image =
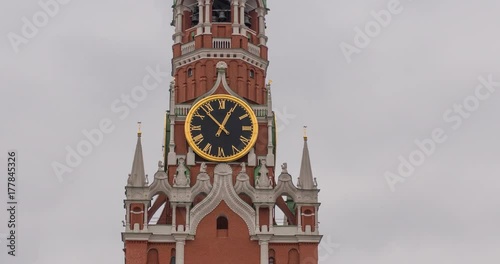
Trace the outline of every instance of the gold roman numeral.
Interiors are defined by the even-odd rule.
[[[210,103],[207,103],[201,106],[201,108],[208,114],[212,112],[213,110],[214,112],[214,108],[213,108]]]
[[[252,126],[242,126],[242,131],[252,131]]]
[[[237,149],[234,145],[232,145],[232,149],[233,155],[237,154],[239,151],[238,147]]]
[[[219,109],[226,109],[226,100],[224,99],[220,99],[218,100],[219,102]]]
[[[196,145],[200,145],[201,143],[204,139],[203,134],[200,134],[198,135],[193,138],[193,140]]]
[[[193,131],[201,131],[201,125],[190,125],[190,130]]]
[[[202,120],[204,120],[205,116],[201,115],[197,109],[194,113],[194,116],[197,117],[198,117]]]
[[[218,157],[225,157],[224,149],[222,147],[218,147]]]
[[[250,115],[247,114],[245,114],[241,116],[240,115],[239,119],[242,120],[245,118],[246,118]]]
[[[248,145],[250,141],[248,141],[250,140],[244,137],[245,136],[240,136],[240,140],[246,147]]]
[[[207,143],[207,144],[203,150],[203,152],[208,153],[206,154],[210,154],[212,149],[212,145],[209,143]]]

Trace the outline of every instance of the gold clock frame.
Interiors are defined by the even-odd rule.
[[[230,162],[235,161],[241,158],[247,154],[254,146],[257,140],[258,134],[258,123],[257,118],[252,108],[244,101],[237,97],[231,95],[223,94],[214,95],[208,96],[195,103],[191,108],[188,113],[186,117],[184,128],[185,136],[189,146],[193,149],[193,151],[201,157],[209,161],[218,162]],[[252,126],[252,136],[245,148],[237,154],[225,157],[215,157],[207,154],[200,148],[195,144],[190,132],[190,124],[193,118],[194,114],[201,106],[210,101],[218,100],[223,99],[227,100],[232,101],[241,106],[248,113],[251,120]]]

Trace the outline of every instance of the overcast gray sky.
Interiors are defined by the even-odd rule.
[[[500,259],[500,121],[500,95],[498,91],[479,101],[475,90],[482,84],[480,78],[500,83],[500,2],[493,0],[468,1],[462,0],[402,0],[389,23],[371,35],[369,44],[352,54],[349,64],[340,47],[341,42],[355,46],[356,26],[362,30],[376,21],[371,13],[386,9],[391,0],[287,1],[269,0],[270,13],[267,21],[271,63],[268,77],[273,80],[273,97],[280,124],[278,161],[289,163],[289,170],[296,179],[300,165],[302,125],[308,125],[313,169],[321,188],[320,230],[326,236],[320,250],[321,263],[375,264],[424,263],[498,263]],[[112,111],[112,103],[141,83],[149,67],[171,72],[171,0],[132,0],[69,1],[31,36],[13,47],[9,38],[11,32],[22,37],[23,17],[30,19],[42,10],[36,0],[1,1],[0,14],[0,143],[1,161],[0,202],[6,204],[6,157],[8,148],[19,150],[19,255],[16,262],[5,262],[6,210],[0,210],[1,263],[45,264],[124,263],[120,233],[122,229],[124,188],[131,166],[136,137],[136,121],[143,121],[143,145],[147,171],[151,177],[161,156],[163,114],[168,105],[168,78],[124,117]],[[85,137],[81,131],[99,128],[100,120],[110,119],[114,128],[71,172],[57,178],[52,167],[55,161],[64,164],[68,146],[74,149]],[[418,151],[415,140],[426,141],[437,128],[445,138],[405,180],[394,185],[393,193],[385,177],[388,170],[398,177],[399,156],[408,160],[412,152]],[[458,114],[453,105],[465,103],[473,110]],[[481,98],[489,91],[483,88]]]

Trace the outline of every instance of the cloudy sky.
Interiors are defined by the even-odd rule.
[[[419,263],[498,263],[500,259],[500,92],[500,62],[500,2],[493,0],[468,1],[462,0],[403,0],[398,4],[389,0],[285,1],[269,0],[270,13],[267,21],[271,63],[268,77],[273,80],[274,107],[280,118],[278,162],[288,162],[290,171],[296,178],[300,165],[302,125],[307,125],[314,173],[321,188],[321,232],[325,235],[320,251],[321,263],[374,264]],[[33,264],[124,263],[120,233],[122,229],[124,188],[131,166],[136,137],[136,121],[143,121],[143,145],[147,171],[151,177],[161,156],[163,114],[168,104],[168,78],[125,116],[113,112],[112,105],[142,82],[150,67],[170,73],[171,45],[171,0],[104,0],[96,1],[68,0],[44,23],[39,3],[34,0],[2,1],[0,8],[0,158],[0,203],[6,204],[6,158],[8,149],[17,149],[19,154],[18,211],[18,257],[14,261],[6,256],[7,211],[0,210],[0,263]],[[75,149],[85,138],[83,131],[95,130],[104,119],[111,122],[112,129],[71,171],[57,177],[52,164],[64,164],[69,149]],[[32,21],[34,14],[40,21],[34,30],[23,29],[26,20]],[[390,9],[391,18],[381,26],[374,14],[388,14]],[[426,151],[421,151],[414,141],[423,142]],[[349,47],[349,54],[342,51],[341,47]]]

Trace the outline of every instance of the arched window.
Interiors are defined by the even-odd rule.
[[[176,264],[176,250],[174,249],[171,250],[171,254],[170,263],[168,264]]]
[[[250,70],[249,74],[250,78],[254,79],[255,77],[255,71],[254,70]]]
[[[300,262],[300,257],[299,252],[295,249],[293,249],[289,251],[288,258],[288,264],[299,264]]]
[[[228,230],[229,226],[228,224],[228,220],[225,216],[222,216],[218,217],[216,222],[217,232],[217,237],[226,238],[228,237]]]
[[[226,217],[222,216],[221,216],[217,218],[217,230],[227,230],[228,228],[228,221]]]
[[[215,22],[231,22],[231,5],[230,0],[214,0],[212,10],[212,21]]]
[[[152,249],[148,251],[147,264],[158,264],[159,262],[159,258],[158,251],[156,249]]]
[[[193,75],[193,69],[191,68],[190,67],[187,71],[187,73],[188,77],[192,77]]]
[[[270,249],[269,252],[269,264],[276,264],[275,257],[275,251],[272,249]]]

